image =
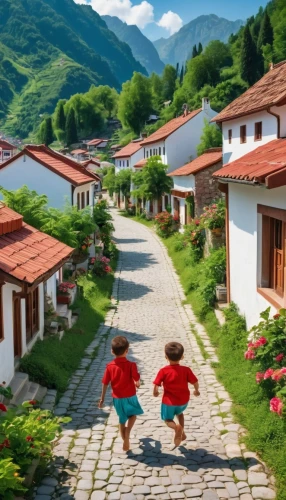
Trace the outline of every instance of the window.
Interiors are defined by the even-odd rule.
[[[158,149],[156,147],[156,157],[158,154]]]
[[[129,166],[129,160],[126,161],[127,167],[128,169]]]
[[[161,156],[161,147],[159,147],[159,156]]]
[[[152,155],[152,149],[150,149],[150,158]]]
[[[157,155],[156,154],[156,151],[154,147],[153,152],[153,156]]]
[[[232,129],[229,129],[228,132],[228,141],[230,145],[232,142]]]
[[[88,190],[86,193],[86,206],[89,206],[90,204],[90,193]]]
[[[146,156],[146,152],[144,147],[144,160]]]
[[[147,151],[146,151],[146,156],[147,160],[149,156],[149,152]]]
[[[240,143],[242,144],[247,142],[246,129],[246,125],[244,125],[240,127]]]
[[[259,141],[262,140],[262,122],[256,122],[255,125],[255,141]]]
[[[27,294],[26,299],[26,338],[27,344],[39,330],[39,288],[37,288],[31,292]]]
[[[4,330],[3,313],[3,295],[2,286],[3,286],[0,282],[0,343],[4,338]]]
[[[165,145],[163,148],[163,155],[165,155]]]
[[[85,194],[83,191],[81,194],[81,209],[84,209],[85,207]]]
[[[8,150],[8,153],[7,151],[3,151],[3,157],[9,157],[9,159],[11,154]]]
[[[77,207],[79,211],[80,209],[80,193],[77,193]]]

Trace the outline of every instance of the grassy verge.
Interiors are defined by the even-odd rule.
[[[214,366],[218,379],[222,382],[234,401],[233,412],[236,420],[248,430],[245,442],[248,448],[258,453],[272,470],[276,478],[278,490],[277,495],[277,500],[286,500],[286,421],[269,412],[269,401],[255,381],[255,374],[257,370],[250,362],[245,360],[243,354],[246,348],[247,334],[244,321],[232,307],[228,310],[226,323],[225,327],[220,327],[212,309],[206,310],[200,291],[206,279],[203,262],[196,264],[191,257],[189,248],[183,248],[178,245],[178,239],[175,235],[168,239],[163,241],[167,248],[176,270],[179,276],[187,298],[200,322],[204,325],[213,345],[216,347],[219,363]]]
[[[149,220],[142,218],[139,216],[130,215],[129,213],[124,210],[120,210],[120,215],[133,220],[142,224],[150,228],[154,227],[154,222],[151,220]]]
[[[113,274],[108,274],[103,279],[90,274],[80,278],[80,282],[83,292],[76,302],[74,307],[80,309],[80,315],[78,320],[71,330],[67,331],[61,341],[56,337],[50,337],[36,343],[31,352],[22,359],[21,364],[21,370],[29,375],[30,379],[40,384],[49,388],[56,389],[60,395],[65,391],[70,377],[78,367],[86,349],[93,340],[100,325],[104,320],[105,316],[110,304],[110,300],[114,278]],[[110,263],[115,271],[117,262],[117,258]]]

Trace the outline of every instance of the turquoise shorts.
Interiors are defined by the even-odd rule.
[[[113,398],[113,403],[117,414],[119,418],[119,424],[125,424],[130,417],[145,414],[140,404],[136,395],[128,398]]]
[[[174,417],[181,414],[185,411],[188,406],[188,403],[184,405],[180,406],[175,406],[167,405],[162,403],[161,408],[161,417],[163,421],[170,420],[174,420]]]

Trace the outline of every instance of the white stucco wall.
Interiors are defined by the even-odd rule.
[[[54,308],[56,311],[57,303],[57,279],[58,273],[55,273],[54,275],[49,278],[46,282],[44,286],[46,289],[46,293],[52,300]]]
[[[2,289],[3,299],[3,314],[4,336],[4,340],[0,344],[0,376],[1,384],[4,380],[8,385],[14,375],[14,347],[13,324],[13,291],[19,292],[22,290],[18,287],[10,284],[5,284]]]
[[[179,190],[184,192],[192,190],[196,189],[195,188],[195,179],[194,175],[191,175],[187,176],[176,176],[172,177],[172,178],[174,182],[174,188],[175,190]]]
[[[93,207],[94,189],[94,184],[95,183],[91,182],[75,188],[73,194],[73,203],[76,207],[77,205],[77,195],[80,194],[80,208],[82,208],[81,203],[81,196],[83,192],[85,201],[84,204],[86,208],[87,204],[87,192],[89,192],[89,206]],[[1,181],[1,176],[0,179]]]
[[[132,155],[128,157],[115,159],[115,174],[119,173],[122,169],[126,169],[130,168],[130,169],[134,170],[134,165],[139,161],[144,158],[144,150],[142,147],[141,149]]]
[[[0,185],[9,190],[15,190],[20,188],[24,185],[27,185],[30,190],[34,190],[39,194],[46,194],[48,197],[48,205],[57,208],[61,208],[64,206],[66,198],[71,204],[71,184],[67,181],[32,159],[25,154],[6,167],[0,170]]]
[[[229,183],[229,211],[230,225],[229,229],[230,243],[230,284],[231,300],[237,304],[241,313],[246,317],[247,325],[249,328],[258,323],[260,313],[270,306],[270,303],[257,292],[257,286],[259,282],[261,260],[260,255],[261,227],[261,215],[257,214],[257,205],[261,204],[277,208],[286,209],[286,188],[284,187],[271,190],[239,184]],[[272,307],[273,315],[277,310]]]
[[[277,138],[277,119],[265,111],[257,113],[223,123],[222,129],[223,133],[223,163],[226,164],[235,160],[263,145]],[[255,141],[254,137],[255,129],[255,123],[262,121],[262,140]],[[243,144],[240,143],[240,127],[246,124],[247,142]],[[232,141],[229,145],[228,132],[230,128],[232,131]],[[286,132],[286,123],[282,122]]]

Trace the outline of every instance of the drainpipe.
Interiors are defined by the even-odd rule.
[[[277,121],[277,138],[279,139],[281,136],[281,120],[280,115],[277,114],[270,110],[272,109],[268,108],[266,109],[267,113],[275,117],[276,117]]]

